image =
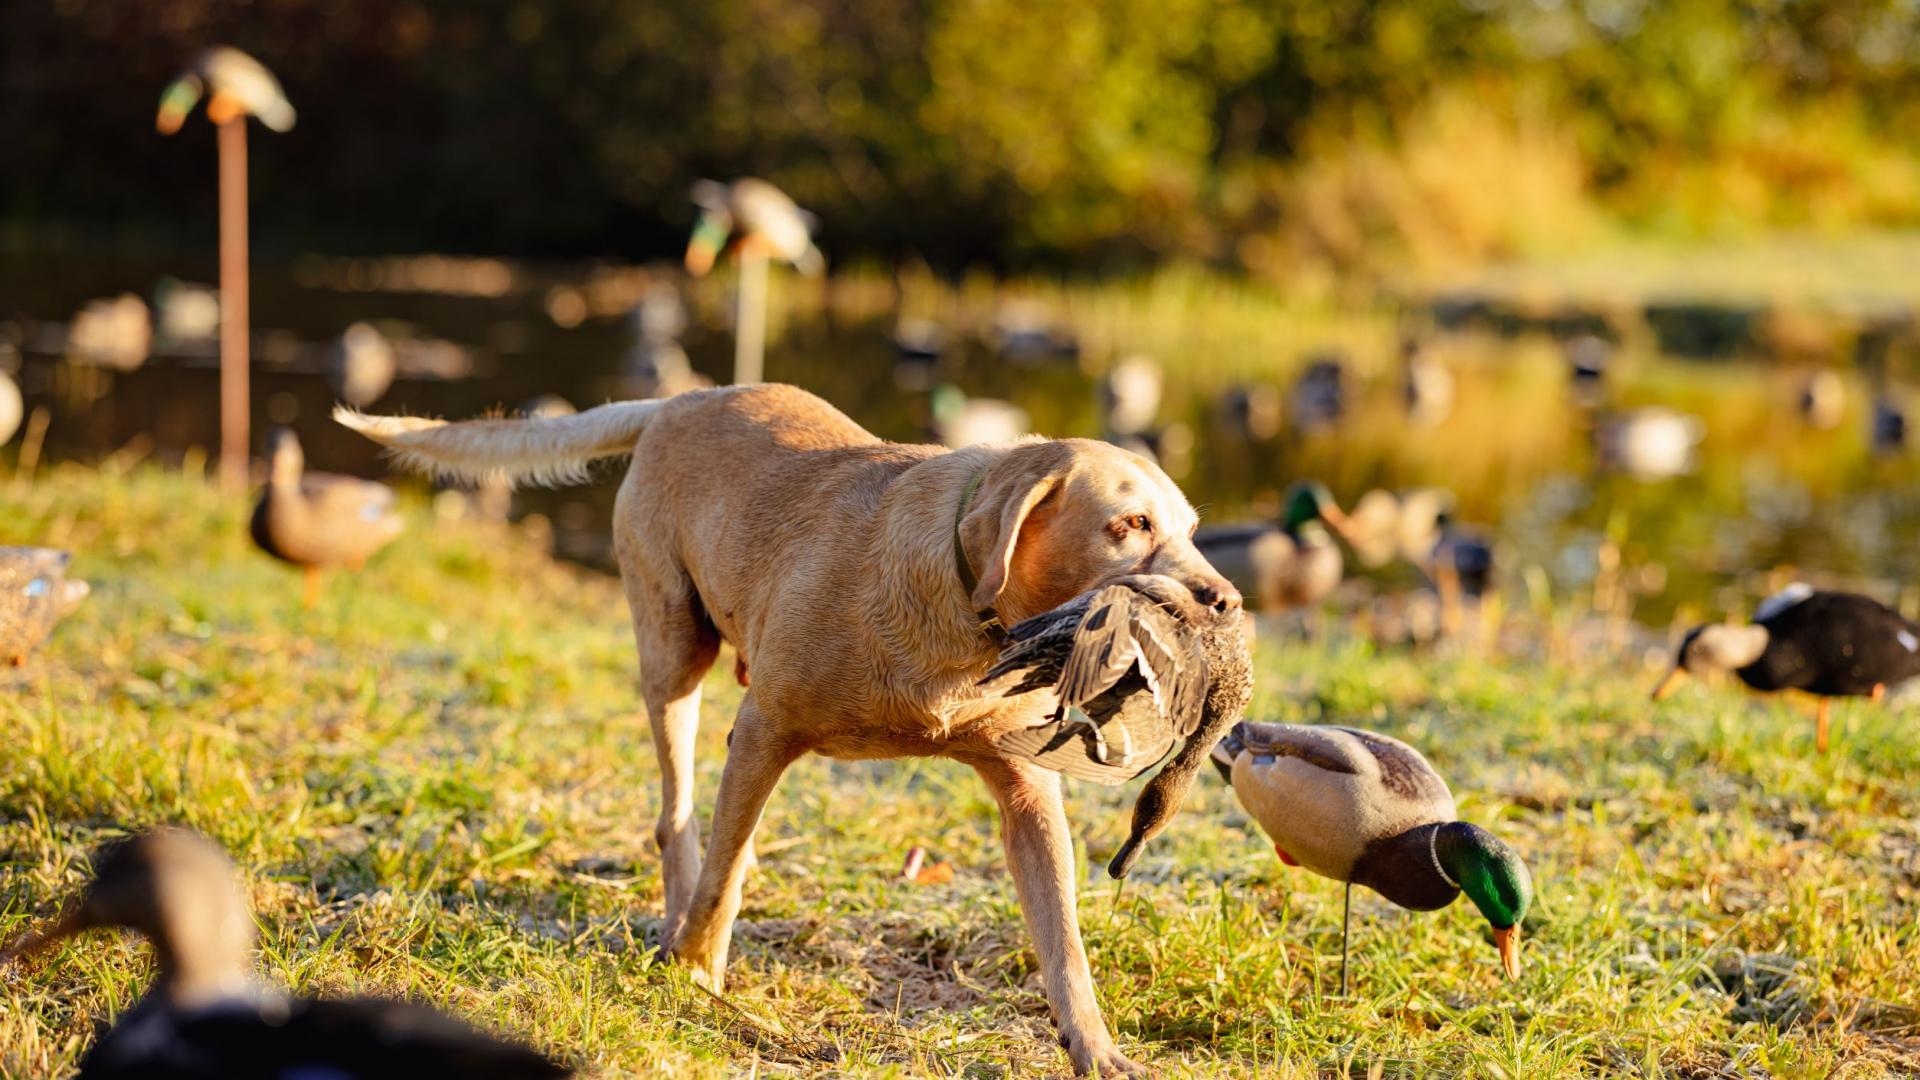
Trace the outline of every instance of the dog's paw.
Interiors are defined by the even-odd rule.
[[[1096,1076],[1104,1078],[1142,1076],[1151,1075],[1146,1067],[1125,1057],[1110,1041],[1098,1046],[1080,1043],[1064,1035],[1061,1041],[1071,1060],[1076,1074],[1082,1076]]]

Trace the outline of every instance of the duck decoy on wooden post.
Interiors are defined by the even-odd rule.
[[[1345,883],[1349,892],[1353,884],[1365,885],[1400,907],[1422,912],[1444,908],[1464,891],[1490,925],[1506,977],[1518,978],[1521,926],[1534,896],[1529,870],[1517,852],[1483,828],[1457,820],[1454,801],[1445,782],[1422,755],[1404,742],[1368,731],[1344,727],[1241,722],[1213,750],[1212,759],[1245,807],[1274,842],[1281,861]],[[1343,921],[1342,949],[1344,993],[1347,928]]]
[[[403,527],[392,489],[380,483],[334,474],[305,472],[302,449],[291,431],[279,428],[270,438],[268,479],[251,520],[251,536],[265,553],[304,570],[303,604],[310,610],[319,598],[321,571],[329,569],[359,569],[370,557],[397,536]]]
[[[58,622],[77,608],[90,592],[87,582],[64,578],[71,555],[64,551],[39,547],[0,547],[0,661],[16,667],[25,665],[27,656],[47,637]]]
[[[254,58],[232,47],[207,48],[163,93],[155,124],[161,135],[176,133],[203,93],[208,95],[206,115],[218,128],[220,232],[221,388],[220,476],[230,492],[244,489],[249,451],[249,371],[246,116],[253,115],[272,131],[285,133],[294,126],[295,112],[274,76]]]
[[[749,177],[729,185],[702,179],[692,188],[692,199],[701,210],[684,256],[685,268],[696,277],[706,274],[723,251],[733,250],[741,270],[737,290],[735,384],[760,382],[764,368],[767,260],[785,260],[806,275],[816,276],[824,272],[825,260],[812,240],[815,218],[797,206],[787,194],[767,181]]]
[[[32,956],[70,937],[92,930],[128,929],[144,935],[153,946],[157,972],[145,995],[96,1042],[81,1061],[77,1080],[230,1080],[234,1078],[331,1078],[335,1080],[415,1080],[436,1075],[488,1079],[565,1077],[571,1071],[529,1048],[494,1037],[424,1005],[370,998],[328,1000],[292,997],[255,979],[252,968],[255,923],[232,862],[213,842],[187,830],[163,827],[102,846],[93,856],[94,877],[81,895],[47,929],[28,933],[0,952],[0,963]]]
[[[1252,610],[1271,613],[1319,603],[1339,587],[1344,571],[1344,558],[1328,527],[1339,533],[1347,528],[1347,519],[1324,485],[1305,481],[1290,488],[1278,524],[1207,527],[1197,531],[1193,541],[1207,561],[1240,590]]]
[[[1694,627],[1681,639],[1673,667],[1652,693],[1656,703],[1670,696],[1690,673],[1730,672],[1755,691],[1799,690],[1817,696],[1816,749],[1823,752],[1828,748],[1831,701],[1836,697],[1868,697],[1878,702],[1890,688],[1920,673],[1920,626],[1866,595],[1820,590],[1796,582],[1759,604],[1751,624],[1715,623]]]

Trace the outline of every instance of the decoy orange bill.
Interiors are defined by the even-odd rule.
[[[1519,953],[1521,931],[1519,926],[1505,928],[1494,928],[1494,936],[1504,974],[1510,980],[1517,980],[1520,976],[1521,969]]]
[[[1689,673],[1683,668],[1675,665],[1655,688],[1651,696],[1652,700],[1656,702],[1662,701],[1674,693],[1685,680]]]

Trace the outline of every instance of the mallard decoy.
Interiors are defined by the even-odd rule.
[[[1870,418],[1870,447],[1876,455],[1889,456],[1896,455],[1905,451],[1909,427],[1906,406],[1894,392],[1883,389],[1875,397]]]
[[[816,221],[784,192],[769,182],[748,176],[729,185],[709,180],[698,181],[692,189],[692,199],[701,211],[684,256],[685,269],[697,277],[708,273],[723,251],[734,250],[742,255],[782,260],[811,277],[825,271],[824,257],[811,240]]]
[[[931,416],[931,433],[944,445],[955,448],[979,444],[995,444],[1011,442],[1025,436],[1030,431],[1030,418],[1026,411],[1008,402],[998,399],[970,397],[953,384],[944,383],[933,388],[927,401]]]
[[[240,50],[218,45],[202,51],[182,74],[164,90],[155,125],[160,134],[176,133],[204,92],[208,94],[207,117],[216,125],[245,115],[253,115],[272,131],[283,133],[294,127],[296,114],[276,78],[258,61]]]
[[[1566,348],[1571,398],[1577,407],[1587,409],[1596,408],[1604,404],[1607,396],[1607,373],[1613,359],[1613,346],[1603,338],[1592,334],[1584,334],[1570,341]]]
[[[1291,419],[1297,431],[1310,433],[1336,426],[1345,414],[1348,394],[1347,360],[1344,354],[1336,350],[1329,350],[1313,357],[1295,383],[1290,400]]]
[[[1198,530],[1193,543],[1216,569],[1239,589],[1252,610],[1275,612],[1319,603],[1339,586],[1345,569],[1340,547],[1328,530],[1343,531],[1347,519],[1324,486],[1317,483],[1298,483],[1289,491],[1279,525],[1225,526]]]
[[[8,372],[0,369],[0,445],[6,444],[18,431],[24,418],[24,400],[17,384]]]
[[[1402,392],[1408,421],[1415,426],[1432,427],[1444,422],[1452,411],[1455,393],[1455,380],[1451,370],[1418,336],[1408,335],[1401,342]]]
[[[1046,722],[1006,736],[999,744],[1064,775],[1110,785],[1124,783],[1161,761],[1176,741],[1197,729],[1208,676],[1207,660],[1192,622],[1197,613],[1184,588],[1170,578],[1135,574],[1015,625],[996,663],[979,682],[984,687],[1005,679],[1004,697],[1051,689],[1059,705]]]
[[[129,929],[144,935],[154,947],[157,973],[146,994],[87,1052],[80,1065],[79,1080],[325,1077],[340,1080],[416,1080],[420,1077],[543,1078],[570,1076],[571,1072],[533,1049],[494,1037],[429,1007],[399,1001],[368,998],[330,1000],[292,997],[254,979],[251,961],[256,926],[232,863],[214,843],[185,829],[155,829],[104,846],[93,855],[94,877],[79,898],[48,929],[27,935],[0,953],[0,961],[20,959],[91,929]]]
[[[1878,702],[1892,686],[1920,673],[1920,626],[1866,595],[1820,590],[1796,582],[1759,604],[1751,624],[1717,623],[1694,627],[1682,638],[1673,667],[1653,691],[1656,702],[1671,695],[1688,674],[1728,670],[1755,691],[1800,690],[1818,697],[1816,748],[1827,750],[1831,702],[1834,697],[1868,697]]]
[[[1284,398],[1278,389],[1270,384],[1251,383],[1234,384],[1222,392],[1215,405],[1216,418],[1223,432],[1231,435],[1238,443],[1247,444],[1270,440],[1279,432],[1284,408]]]
[[[1379,568],[1399,557],[1418,567],[1424,566],[1442,538],[1445,525],[1451,518],[1456,500],[1450,491],[1437,487],[1414,488],[1397,494],[1383,489],[1372,489],[1361,496],[1346,515],[1341,533],[1361,563],[1370,568]]]
[[[1165,576],[1135,575],[1088,593],[1013,627],[999,659],[980,682],[1002,686],[1006,695],[1052,689],[1059,703],[1055,713],[1040,725],[1003,736],[998,745],[1067,775],[1114,786],[1134,778],[1173,752],[1172,760],[1144,786],[1132,812],[1129,834],[1108,865],[1113,878],[1124,878],[1149,841],[1173,819],[1218,736],[1243,714],[1252,689],[1250,655],[1235,597],[1226,599],[1221,613],[1198,607],[1185,587]]]
[[[393,346],[377,328],[367,322],[356,322],[346,328],[328,351],[327,362],[329,384],[341,401],[356,408],[371,405],[386,393],[394,381],[396,364]]]
[[[1113,442],[1124,437],[1145,435],[1152,427],[1160,409],[1164,378],[1160,364],[1144,356],[1131,356],[1116,362],[1099,383],[1106,438]]]
[[[152,343],[152,325],[150,312],[144,300],[130,292],[116,297],[94,300],[82,307],[69,324],[66,351],[69,360],[76,364],[101,367],[122,372],[132,372],[142,366],[149,357]]]
[[[1705,433],[1704,423],[1697,417],[1662,407],[1646,407],[1601,418],[1594,431],[1596,448],[1603,464],[1641,481],[1665,480],[1692,472],[1697,462],[1698,447]]]
[[[1506,977],[1518,978],[1520,930],[1534,892],[1528,868],[1517,852],[1482,827],[1459,821],[1448,785],[1419,752],[1399,740],[1356,728],[1241,722],[1215,748],[1211,757],[1244,806],[1274,842],[1281,861],[1347,884],[1347,916],[1352,884],[1367,886],[1398,906],[1417,911],[1440,910],[1464,891],[1491,926]],[[1347,920],[1343,918],[1342,979],[1344,993]]]
[[[1845,385],[1839,374],[1831,370],[1823,369],[1809,374],[1802,383],[1797,400],[1798,411],[1804,423],[1813,430],[1828,431],[1838,427],[1844,415],[1846,394]]]
[[[251,535],[258,546],[269,555],[302,568],[305,573],[304,604],[310,609],[318,600],[321,571],[329,569],[359,569],[365,561],[399,534],[404,522],[396,510],[393,490],[383,484],[335,474],[305,472],[302,449],[292,432],[281,428],[270,439],[268,480],[251,520]]]
[[[48,636],[55,625],[79,606],[89,593],[88,583],[64,578],[71,555],[64,551],[38,547],[0,547],[0,660],[16,667],[24,665],[28,655]]]

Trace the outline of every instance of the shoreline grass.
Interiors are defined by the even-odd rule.
[[[262,930],[261,972],[302,991],[398,993],[438,1003],[535,1042],[595,1074],[1028,1077],[1063,1074],[986,793],[968,770],[943,761],[800,762],[769,804],[723,1001],[652,958],[661,894],[651,836],[657,785],[618,582],[551,562],[531,538],[509,529],[435,523],[414,503],[410,532],[358,577],[333,579],[318,610],[300,611],[298,576],[246,547],[243,506],[182,475],[141,468],[120,476],[64,464],[28,488],[0,489],[0,542],[68,545],[96,594],[23,670],[0,674],[0,937],[50,913],[82,879],[86,849],[120,829],[169,821],[198,827],[229,848],[246,871]],[[1256,655],[1255,718],[1363,724],[1408,739],[1433,758],[1470,819],[1492,828],[1528,856],[1541,895],[1519,984],[1502,983],[1487,932],[1468,904],[1414,916],[1356,889],[1352,996],[1338,997],[1340,887],[1283,866],[1212,774],[1124,886],[1104,879],[1135,789],[1069,788],[1082,880],[1081,920],[1105,1010],[1125,1050],[1171,1076],[1876,1076],[1920,1072],[1920,754],[1909,713],[1843,706],[1832,754],[1813,754],[1811,719],[1791,704],[1693,688],[1656,714],[1637,658],[1604,664],[1423,656],[1267,638]],[[0,1076],[41,1077],[69,1070],[100,1022],[133,1003],[152,969],[132,939],[92,936],[0,978]],[[738,693],[724,659],[709,682],[697,777],[704,820]],[[925,844],[959,871],[949,886],[909,886],[895,875],[911,845]]]

